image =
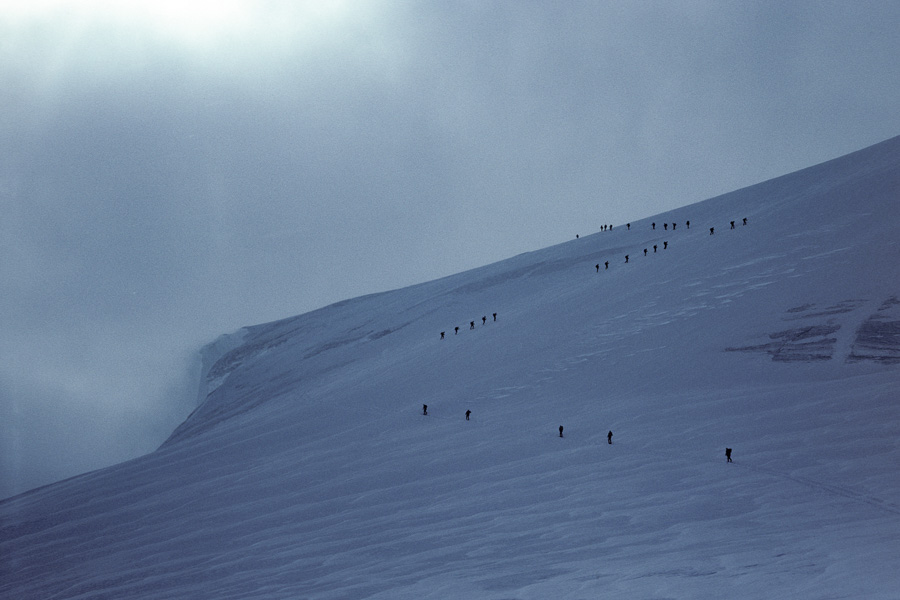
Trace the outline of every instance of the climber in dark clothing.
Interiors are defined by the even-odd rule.
[[[653,248],[654,253],[658,252],[657,251],[657,245],[654,245]]]
[[[599,263],[595,265],[596,271],[599,272],[599,265],[600,267]]]
[[[444,339],[445,335],[445,333],[443,330],[440,334],[440,339]]]
[[[725,453],[728,464],[729,463],[733,462],[731,457],[732,449],[730,448],[726,448]]]
[[[484,316],[482,317],[483,325],[486,324],[486,316]]]
[[[735,221],[731,221],[730,223],[730,227],[731,229],[735,229]]]
[[[743,218],[743,225],[745,226],[747,223],[747,218],[745,218],[747,217]]]
[[[690,221],[686,221],[686,226],[689,230],[690,226]]]
[[[655,230],[656,226],[655,222],[653,222],[652,225],[652,229]]]
[[[455,335],[459,335],[458,334],[459,327],[457,325],[454,329]]]
[[[625,263],[628,263],[629,261],[629,255],[625,255]]]
[[[497,319],[497,313],[495,313],[497,312],[493,313],[493,321],[496,321]]]
[[[470,330],[473,329],[475,329],[475,323],[476,322],[472,321],[470,323]]]
[[[427,404],[423,404],[423,415],[427,415],[427,408],[428,408]]]
[[[644,255],[647,256],[648,250],[645,248],[643,251]]]
[[[667,246],[668,242],[666,241],[664,241],[664,249],[667,249]]]
[[[612,445],[610,444],[612,443],[611,441],[613,434],[611,431],[609,431],[607,436],[608,438],[608,444]]]
[[[605,269],[608,270],[609,262],[607,261],[603,264],[605,264]]]
[[[467,410],[465,414],[465,418],[467,421],[470,420],[470,416],[471,412],[470,410]]]
[[[559,427],[559,437],[563,438],[563,427],[561,424]]]
[[[710,230],[710,235],[714,235],[714,227],[711,227]]]

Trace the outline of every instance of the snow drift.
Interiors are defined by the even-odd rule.
[[[247,328],[205,351],[204,401],[159,450],[145,457],[38,489],[0,503],[0,597],[7,598],[662,598],[894,598],[900,586],[900,472],[898,384],[900,380],[900,137],[862,151],[726,195],[440,280],[339,303],[301,316]],[[725,446],[734,448],[734,464],[725,463]]]

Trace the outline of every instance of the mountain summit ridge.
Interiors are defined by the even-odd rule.
[[[202,403],[155,453],[0,502],[0,598],[582,598],[586,597],[817,598],[829,595],[888,599],[900,586],[895,564],[900,528],[897,383],[900,379],[900,136],[852,154],[709,200],[430,282],[344,301],[298,316],[244,329],[208,350]],[[734,464],[725,463],[725,447],[733,448]]]

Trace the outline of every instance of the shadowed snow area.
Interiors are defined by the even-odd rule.
[[[900,359],[900,137],[846,157],[648,219],[429,283],[343,302],[279,322],[248,327],[207,349],[202,403],[159,450],[145,457],[41,488],[0,503],[0,598],[34,599],[439,598],[896,598],[900,585]],[[733,464],[725,463],[725,447],[733,448]]]

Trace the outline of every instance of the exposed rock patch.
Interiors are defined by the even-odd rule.
[[[847,358],[847,362],[873,361],[888,364],[900,364],[900,300],[896,297],[891,297],[880,306],[877,312],[868,318],[857,330],[850,354]]]
[[[837,338],[833,335],[840,329],[840,325],[832,324],[826,325],[815,325],[791,329],[769,334],[771,342],[764,344],[734,348],[730,347],[725,351],[754,352],[764,352],[770,355],[773,361],[780,362],[810,362],[832,360]]]
[[[759,352],[768,354],[775,362],[812,362],[833,360],[838,340],[838,333],[841,329],[840,316],[855,312],[866,306],[866,300],[846,300],[827,307],[818,307],[814,304],[806,304],[788,309],[783,321],[806,321],[805,325],[767,334],[768,342],[753,345],[724,348],[729,352]],[[900,299],[893,295],[883,302],[874,314],[864,320],[854,333],[853,343],[845,361],[851,363],[869,361],[885,364],[900,364]]]

